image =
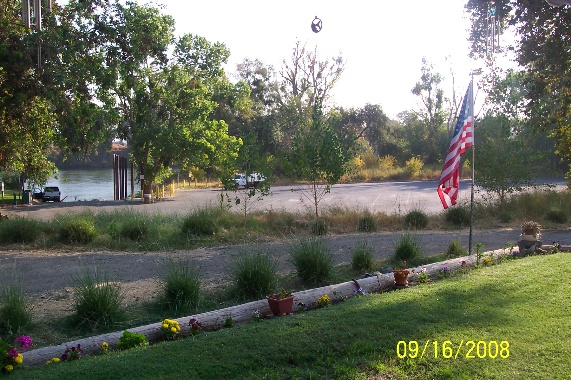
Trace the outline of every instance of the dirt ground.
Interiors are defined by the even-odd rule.
[[[278,260],[280,271],[290,271],[294,269],[288,261],[291,248],[295,241],[284,241],[252,245],[223,246],[211,248],[201,248],[185,251],[128,253],[118,252],[37,251],[15,250],[0,250],[0,289],[12,283],[19,282],[32,301],[35,318],[42,319],[70,313],[72,303],[74,280],[86,270],[96,270],[120,284],[125,296],[124,303],[129,304],[150,299],[159,288],[159,281],[168,260],[186,260],[199,271],[203,288],[212,288],[226,285],[231,281],[230,272],[234,260],[245,252],[260,251],[268,253]],[[372,234],[357,234],[325,237],[325,243],[332,253],[336,264],[350,262],[352,249],[359,244],[365,242],[372,248],[376,259],[392,256],[394,244],[400,234],[379,232]],[[464,247],[468,247],[468,230],[454,231],[422,231],[415,234],[426,256],[444,252],[452,240],[459,240]],[[503,248],[510,243],[516,243],[520,230],[503,230],[499,231],[473,231],[473,244],[482,243],[485,251]],[[571,229],[555,231],[543,231],[543,238],[546,243],[556,241],[566,245],[571,244]],[[67,213],[90,207],[81,201],[80,204],[65,203],[49,206],[46,212],[53,213],[58,206]],[[173,212],[177,209],[175,201],[156,204],[158,210],[161,204],[165,205],[163,212]],[[94,205],[94,207],[114,207],[113,204]],[[42,217],[41,210],[34,210],[35,217]]]

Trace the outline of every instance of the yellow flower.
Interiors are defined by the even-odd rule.
[[[15,363],[19,365],[22,364],[23,360],[23,358],[22,354],[18,354],[18,355],[14,360]]]
[[[103,350],[107,350],[108,348],[108,344],[107,342],[103,342],[101,345],[101,347]]]
[[[46,365],[48,365],[52,364],[52,360],[47,360],[46,363]]]
[[[8,364],[8,366],[7,364],[4,368],[4,370],[7,372],[11,372],[13,370],[13,366]]]
[[[170,332],[175,333],[177,332],[177,329],[175,327],[171,327]]]
[[[168,329],[168,324],[164,323],[162,324],[162,328],[167,329]]]
[[[51,360],[55,363],[59,363],[60,362],[60,358],[56,358],[58,357],[54,358]]]

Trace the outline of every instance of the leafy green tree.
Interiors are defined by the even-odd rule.
[[[443,133],[446,117],[444,106],[444,92],[440,87],[443,80],[442,76],[434,71],[433,65],[424,58],[422,59],[421,76],[420,81],[416,83],[411,92],[420,98],[424,108],[418,115],[418,119],[422,121],[424,128],[423,138],[424,144],[425,160],[430,163],[434,163],[441,159],[442,153],[445,149],[443,145]]]
[[[349,148],[343,142],[342,137],[330,126],[330,122],[324,115],[319,99],[313,106],[314,111],[311,124],[297,132],[293,139],[292,148],[287,157],[287,165],[290,174],[299,180],[307,181],[307,186],[301,186],[302,198],[310,202],[314,210],[316,219],[319,219],[319,204],[325,195],[330,192],[331,186],[337,183],[348,170],[351,157]]]
[[[490,7],[494,7],[502,31],[510,31],[514,39],[512,44],[509,39],[503,44],[515,52],[518,64],[524,69],[523,82],[525,86],[525,97],[527,101],[525,107],[526,116],[530,119],[530,125],[536,132],[549,134],[556,139],[557,152],[564,158],[571,159],[571,84],[567,79],[571,71],[571,11],[569,7],[554,7],[544,1],[521,0],[497,0],[492,3],[482,0],[469,0],[466,6],[471,18],[472,25],[470,38],[473,56],[486,57],[486,24]],[[567,174],[571,175],[571,169]]]

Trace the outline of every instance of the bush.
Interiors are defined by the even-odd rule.
[[[311,223],[310,228],[312,234],[318,236],[322,236],[327,234],[328,232],[329,227],[326,221],[325,221],[321,219],[316,219],[318,220],[315,220]]]
[[[463,206],[457,206],[449,208],[445,211],[445,218],[446,222],[459,227],[465,227],[470,225],[470,208]]]
[[[162,279],[162,290],[165,304],[172,310],[191,310],[196,309],[199,303],[200,293],[200,281],[198,273],[191,270],[187,263],[183,262],[179,262],[169,261],[166,269],[166,273]]]
[[[411,177],[415,177],[419,175],[424,165],[423,161],[419,158],[415,157],[411,157],[405,164],[405,170]]]
[[[144,334],[130,332],[128,331],[124,331],[118,342],[118,346],[123,349],[128,349],[140,346],[144,346],[149,344]]]
[[[0,328],[4,333],[13,334],[17,334],[24,328],[30,324],[32,320],[31,309],[27,306],[25,297],[19,285],[11,285],[2,291],[0,295]]]
[[[149,227],[148,223],[146,219],[142,217],[142,218],[133,219],[125,221],[120,227],[119,231],[119,235],[124,238],[137,242],[144,241],[149,232]]]
[[[449,258],[452,258],[466,256],[468,255],[467,251],[463,248],[458,240],[455,240],[450,243],[446,252],[446,256]]]
[[[306,285],[318,285],[323,284],[331,278],[333,267],[333,259],[331,253],[324,245],[322,241],[318,240],[302,240],[298,245],[294,247],[291,253],[291,261],[296,269],[297,275]]]
[[[374,265],[373,260],[373,254],[372,250],[366,243],[362,243],[355,248],[352,253],[352,258],[351,265],[352,269],[358,272],[367,272],[372,270]]]
[[[214,214],[208,210],[204,209],[200,209],[195,211],[183,219],[182,232],[187,235],[207,236],[216,234],[218,232],[218,228],[214,220]]]
[[[560,209],[555,208],[551,208],[546,212],[545,217],[548,220],[555,223],[562,224],[567,222],[568,218],[566,212]]]
[[[358,232],[373,232],[377,230],[377,225],[375,220],[372,215],[368,214],[359,219],[358,226],[357,228]]]
[[[75,280],[77,283],[74,290],[74,318],[78,325],[85,325],[92,328],[99,328],[97,327],[109,328],[115,323],[123,319],[124,313],[121,307],[121,303],[123,299],[123,295],[118,285],[110,282],[103,276],[102,278],[96,271],[94,276],[91,272],[86,270],[83,275]]]
[[[513,219],[512,214],[508,211],[501,211],[498,216],[499,221],[503,223],[510,223]]]
[[[401,261],[406,261],[415,258],[420,257],[422,254],[420,245],[414,236],[409,233],[404,233],[395,243],[395,259]]]
[[[417,229],[421,229],[425,228],[428,224],[429,220],[428,216],[421,210],[412,210],[405,215],[404,219],[405,225],[409,228]]]
[[[6,244],[31,243],[35,241],[42,226],[40,222],[23,218],[18,217],[9,219],[0,222],[0,242]]]
[[[243,255],[235,261],[233,271],[232,270],[234,284],[238,295],[247,299],[259,299],[269,294],[276,289],[277,283],[277,263],[269,255],[258,252]]]
[[[59,240],[64,243],[75,244],[87,244],[93,241],[97,235],[96,227],[92,221],[85,219],[69,219],[61,222],[59,229]]]

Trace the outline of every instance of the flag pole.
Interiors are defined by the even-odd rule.
[[[471,72],[471,81],[470,85],[471,89],[470,99],[471,103],[472,117],[472,147],[472,157],[471,190],[470,215],[469,241],[469,248],[468,250],[470,256],[472,253],[472,246],[473,224],[473,218],[474,196],[474,189],[475,167],[475,140],[474,142],[475,134],[475,122],[474,99],[474,90],[473,86],[474,72]]]

